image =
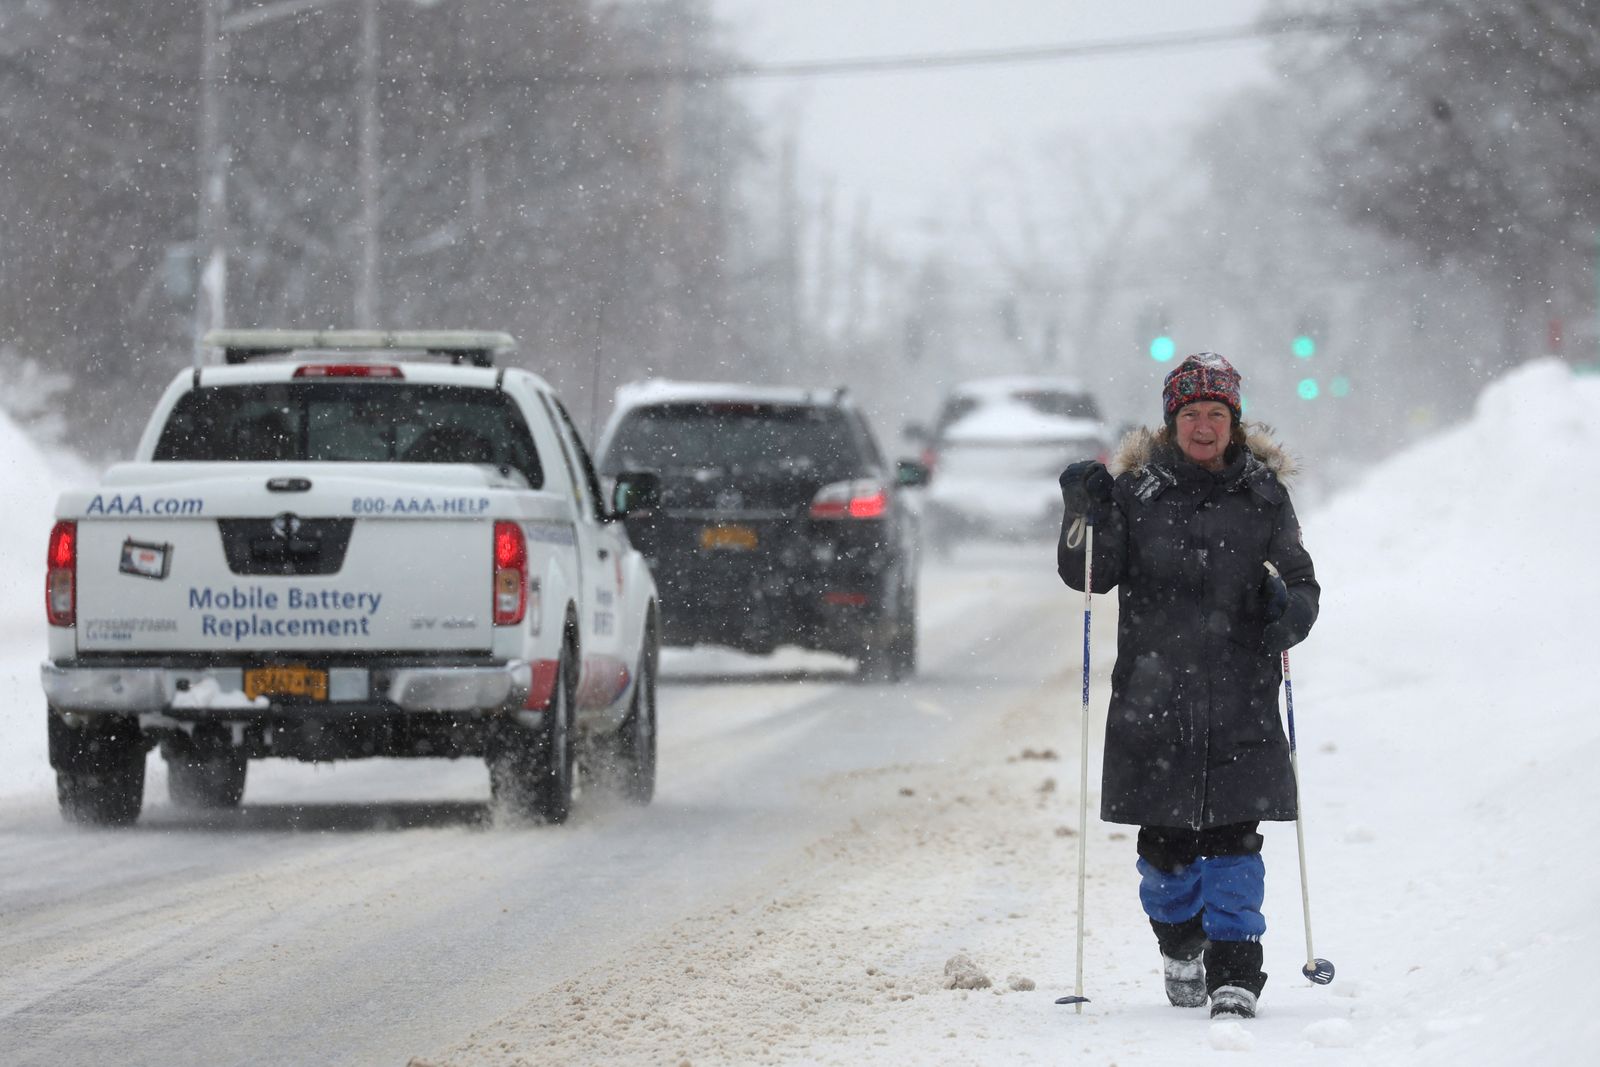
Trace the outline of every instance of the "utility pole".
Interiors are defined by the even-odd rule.
[[[778,238],[779,244],[778,267],[781,305],[780,324],[791,365],[797,365],[804,357],[805,339],[802,327],[802,210],[798,188],[797,134],[792,120],[780,144],[778,162]]]
[[[1600,230],[1595,233],[1595,245],[1592,263],[1594,268],[1595,310],[1594,335],[1589,358],[1593,367],[1600,368]]]
[[[207,330],[224,327],[227,317],[227,178],[231,152],[223,137],[230,35],[278,20],[331,7],[342,0],[280,0],[229,14],[230,0],[201,0],[202,10],[199,122],[197,141],[198,199],[195,254],[200,268],[193,328],[193,360],[198,367],[205,355],[200,340]],[[354,311],[357,326],[375,326],[378,300],[379,176],[378,48],[377,0],[363,0],[359,81],[359,190],[362,205],[358,225],[361,248]]]
[[[362,0],[361,41],[359,69],[359,180],[360,212],[359,221],[360,263],[354,303],[354,321],[358,328],[372,329],[377,325],[379,288],[380,188],[379,140],[381,135],[378,99],[379,49],[377,0]]]
[[[228,40],[222,24],[226,0],[203,0],[198,143],[199,198],[197,207],[195,255],[199,267],[193,330],[193,361],[197,367],[203,360],[202,336],[209,330],[224,327],[226,320],[227,276],[226,235],[226,179],[230,154],[221,134],[228,55]]]
[[[657,301],[654,345],[659,365],[684,369],[690,348],[686,343],[684,323],[689,313],[685,305],[686,261],[691,254],[686,229],[685,179],[687,86],[681,77],[667,79],[659,88],[660,142],[659,197],[656,207],[665,255],[652,274]],[[662,0],[655,12],[667,69],[680,70],[687,68],[688,44],[697,12],[692,9],[690,0]],[[703,353],[694,354],[698,371]]]

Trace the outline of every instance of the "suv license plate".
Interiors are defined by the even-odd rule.
[[[317,701],[326,701],[328,697],[328,674],[326,670],[297,665],[283,665],[249,669],[244,671],[244,691],[246,696],[252,700],[259,696],[295,697]]]
[[[700,532],[700,544],[703,549],[715,549],[752,550],[757,547],[759,538],[756,529],[750,526],[737,524],[720,524],[702,528]]]

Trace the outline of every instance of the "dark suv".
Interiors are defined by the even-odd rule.
[[[926,482],[926,468],[909,461],[887,463],[864,417],[842,389],[822,391],[733,385],[648,382],[619,389],[617,408],[601,437],[598,462],[602,475],[652,470],[660,479],[660,506],[627,518],[630,539],[651,561],[659,590],[663,643],[678,645],[713,643],[762,654],[784,643],[856,657],[864,677],[898,680],[914,673],[916,656],[917,514],[901,488]]]

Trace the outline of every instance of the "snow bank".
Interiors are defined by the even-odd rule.
[[[1309,643],[1293,654],[1314,914],[1320,953],[1338,963],[1359,1035],[1348,1042],[1389,1063],[1579,1062],[1591,1055],[1600,1035],[1584,976],[1600,951],[1600,923],[1595,913],[1597,862],[1583,844],[1600,836],[1592,779],[1600,754],[1600,730],[1590,678],[1600,580],[1592,561],[1600,488],[1591,466],[1600,449],[1600,379],[1578,377],[1551,359],[1528,364],[1486,389],[1471,421],[1396,456],[1303,524],[1324,588],[1322,617]],[[1345,1034],[1326,1026],[1306,1036],[1319,1046]],[[1278,914],[1278,937],[1291,936],[1298,914]]]
[[[47,456],[10,417],[0,410],[0,500],[4,501],[6,521],[0,522],[0,796],[54,782],[45,761],[43,705],[38,666],[45,656],[44,595],[44,560],[58,490],[68,482],[85,480],[89,469],[72,455]]]
[[[1321,621],[1304,657],[1345,684],[1387,690],[1428,676],[1434,693],[1464,685],[1470,699],[1436,723],[1426,740],[1440,757],[1471,739],[1468,725],[1499,733],[1500,751],[1544,752],[1550,743],[1578,740],[1565,716],[1552,717],[1528,705],[1530,692],[1563,704],[1583,690],[1552,691],[1549,684],[1586,657],[1583,637],[1595,633],[1591,615],[1600,599],[1600,573],[1589,563],[1600,511],[1600,481],[1591,472],[1592,457],[1600,452],[1600,379],[1576,377],[1554,360],[1529,364],[1488,388],[1471,420],[1385,463],[1319,513],[1304,519],[1306,541],[1327,581]],[[1436,694],[1418,693],[1428,708],[1439,703]],[[1449,783],[1472,789],[1471,779]]]
[[[43,563],[58,485],[48,459],[14,421],[0,411],[0,498],[5,500],[6,521],[0,523],[0,559],[6,562],[0,569],[0,631],[15,635],[18,617],[39,618],[43,603]],[[36,626],[37,636],[42,639],[42,629]]]

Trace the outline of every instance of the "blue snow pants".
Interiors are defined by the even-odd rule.
[[[1142,827],[1138,841],[1141,902],[1148,917],[1161,923],[1184,924],[1200,915],[1206,936],[1213,941],[1259,941],[1266,928],[1261,909],[1264,898],[1264,865],[1260,853],[1262,838],[1256,832],[1257,823],[1243,823],[1197,831],[1182,828]]]

